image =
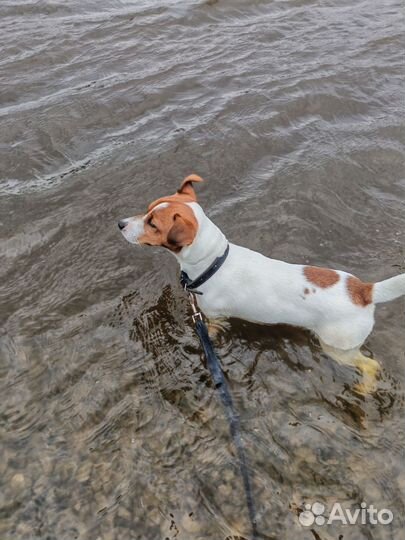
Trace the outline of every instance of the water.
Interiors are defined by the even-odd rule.
[[[187,302],[179,287],[175,260],[168,253],[129,246],[118,231],[116,219],[143,211],[152,199],[174,192],[183,177],[194,171],[208,180],[198,191],[200,203],[231,240],[283,260],[340,268],[371,282],[404,271],[405,238],[404,115],[403,3],[397,0],[320,2],[301,0],[118,1],[2,0],[1,7],[0,103],[1,307],[0,369],[1,391],[1,446],[0,535],[1,539],[180,540],[247,538],[249,529],[241,481],[226,424],[191,325]],[[217,347],[239,411],[250,463],[261,537],[282,539],[401,540],[405,521],[404,416],[404,301],[400,300],[378,307],[376,329],[367,342],[367,350],[385,366],[377,393],[362,398],[351,391],[358,375],[323,356],[316,341],[304,330],[233,321]],[[308,502],[357,508],[362,501],[395,513],[391,525],[334,525],[304,528],[296,516]]]

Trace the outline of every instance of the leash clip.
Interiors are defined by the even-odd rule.
[[[187,291],[186,287],[185,289],[188,293],[191,306],[192,310],[192,319],[195,324],[197,320],[203,321],[202,314],[200,310],[198,308],[195,296],[191,291]]]

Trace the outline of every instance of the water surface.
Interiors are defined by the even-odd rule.
[[[1,539],[94,540],[223,540],[249,534],[244,498],[235,455],[224,418],[191,325],[187,302],[179,286],[175,260],[166,252],[131,247],[119,234],[116,220],[143,211],[152,199],[174,192],[183,177],[195,171],[208,181],[198,188],[199,201],[230,240],[282,260],[340,268],[372,282],[404,271],[405,236],[403,3],[398,0],[365,1],[163,0],[69,0],[1,0],[0,109],[1,310],[0,365],[1,458],[0,533]],[[404,301],[400,300],[378,307],[376,330],[367,342],[367,352],[380,360],[385,370],[376,393],[363,398],[352,391],[358,375],[323,356],[315,339],[305,331],[284,327],[264,327],[233,320],[217,348],[240,414],[250,464],[262,538],[317,540],[401,540],[405,521],[404,417]],[[355,508],[363,501],[394,512],[393,524],[302,528],[296,514],[313,501]]]

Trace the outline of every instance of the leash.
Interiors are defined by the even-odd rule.
[[[245,450],[241,434],[240,422],[239,417],[234,408],[230,390],[208,334],[208,330],[203,318],[201,311],[199,311],[196,300],[195,292],[190,291],[186,284],[183,289],[188,293],[192,311],[192,319],[195,326],[195,330],[200,340],[215,387],[218,391],[224,408],[229,425],[231,436],[237,451],[239,466],[243,482],[247,505],[252,531],[252,540],[258,540],[258,533],[256,521],[256,513],[252,493],[252,489],[251,480],[249,475]]]

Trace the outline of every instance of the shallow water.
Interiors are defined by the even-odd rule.
[[[219,540],[249,534],[244,497],[228,429],[191,325],[187,303],[178,285],[176,262],[168,253],[127,245],[116,227],[116,219],[144,211],[148,202],[175,190],[183,177],[194,171],[208,180],[198,191],[201,204],[232,241],[284,260],[345,269],[370,282],[404,271],[405,234],[404,115],[403,4],[397,0],[332,1],[162,0],[86,0],[2,0],[0,7],[2,45],[0,63],[1,336],[0,340],[1,424],[0,538],[4,539]],[[323,356],[315,339],[301,329],[264,327],[233,320],[217,348],[239,410],[250,463],[262,539],[401,540],[405,521],[404,414],[404,301],[400,300],[378,307],[376,329],[367,342],[367,351],[383,363],[383,374],[376,393],[362,398],[352,391],[358,375]],[[302,527],[297,516],[307,502],[356,508],[363,502],[395,513],[390,525],[340,525]]]

